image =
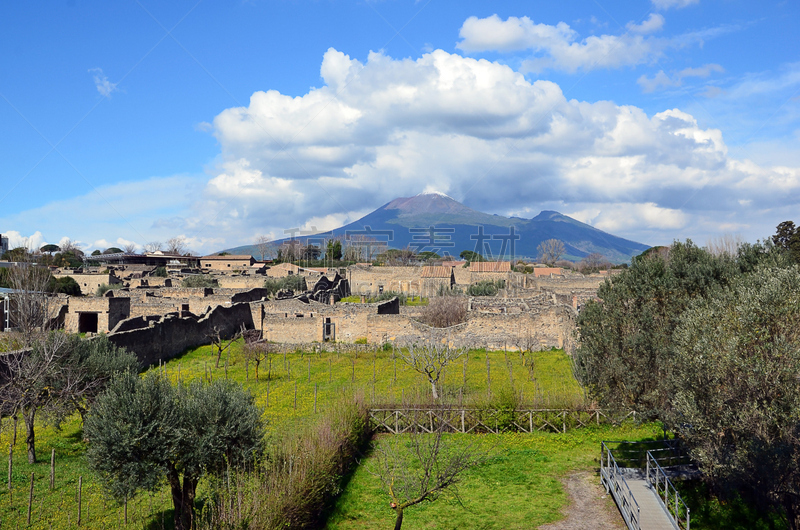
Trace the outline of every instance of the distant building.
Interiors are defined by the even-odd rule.
[[[211,255],[200,258],[201,267],[203,270],[224,271],[239,270],[237,271],[249,270],[255,264],[256,260],[250,255]]]
[[[199,268],[200,264],[200,258],[196,256],[185,256],[157,251],[156,252],[140,254],[126,253],[102,254],[91,256],[85,256],[86,260],[100,263],[106,265],[140,265],[152,267],[167,267],[171,265],[173,269],[176,268],[174,262],[179,262],[183,267],[190,268]]]
[[[4,254],[9,251],[9,238],[0,234],[0,257]]]

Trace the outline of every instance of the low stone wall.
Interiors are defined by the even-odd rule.
[[[136,354],[141,366],[147,366],[173,358],[187,349],[210,343],[209,337],[217,328],[222,337],[232,337],[244,324],[247,329],[254,329],[250,305],[245,302],[228,307],[218,306],[198,320],[189,317],[179,318],[172,316],[165,317],[145,328],[109,333],[108,340],[118,347],[123,347]],[[123,328],[128,324],[120,323]]]

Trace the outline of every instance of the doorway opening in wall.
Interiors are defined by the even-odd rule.
[[[86,332],[94,333],[98,333],[98,313],[85,312],[81,312],[78,316],[78,329],[79,333],[88,333]]]
[[[323,337],[323,341],[335,341],[335,324],[331,322],[331,318],[325,318],[324,322]]]

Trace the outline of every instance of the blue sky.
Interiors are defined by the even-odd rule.
[[[0,2],[0,232],[35,246],[70,238],[89,249],[186,237],[192,250],[202,253],[249,242],[262,233],[278,237],[293,227],[328,229],[352,221],[396,197],[437,189],[480,211],[529,217],[552,208],[615,234],[653,245],[689,237],[700,243],[729,232],[753,240],[771,235],[781,220],[800,220],[800,49],[797,33],[800,5],[789,1],[691,0],[532,2],[446,2],[441,0],[185,2],[74,2]]]

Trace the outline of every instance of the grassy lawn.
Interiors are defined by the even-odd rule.
[[[241,383],[255,395],[271,431],[290,428],[298,422],[313,421],[336,398],[358,392],[377,403],[427,401],[430,388],[400,360],[395,360],[391,350],[353,356],[333,353],[311,354],[300,352],[273,355],[271,371],[268,361],[261,364],[257,382],[253,364],[246,370],[240,342],[223,355],[219,368],[215,368],[216,357],[210,345],[194,349],[158,368],[172,379],[187,381],[198,377],[226,378],[225,362],[228,361],[227,377]],[[85,447],[79,416],[74,416],[59,430],[40,423],[37,429],[37,464],[27,465],[23,423],[20,419],[14,457],[11,495],[4,485],[0,490],[0,528],[26,527],[28,497],[31,472],[35,475],[31,528],[76,528],[78,511],[77,490],[79,477],[83,478],[81,509],[82,528],[115,528],[123,525],[123,508],[104,496],[98,480],[87,468],[83,459]],[[493,396],[509,391],[513,377],[514,389],[527,401],[538,406],[563,406],[582,402],[581,390],[572,377],[568,360],[561,350],[534,353],[534,370],[529,370],[518,353],[488,352],[471,351],[466,360],[466,384],[463,391],[465,364],[460,361],[445,374],[443,391],[455,400],[458,395],[466,403],[488,400],[487,382],[490,377]],[[153,494],[144,493],[128,503],[129,528],[171,529],[171,501],[165,488]],[[8,448],[12,439],[13,423],[5,417],[0,434],[0,447]],[[52,449],[56,449],[56,480],[54,491],[49,490],[50,454]],[[313,413],[315,386],[317,394],[317,414]],[[201,482],[197,496],[202,499],[204,490]],[[489,360],[489,370],[487,378],[487,356]]]
[[[467,472],[459,489],[462,504],[446,499],[409,508],[404,515],[403,529],[530,529],[562,518],[560,511],[568,501],[560,479],[577,471],[596,471],[599,466],[599,442],[606,439],[653,439],[660,436],[660,425],[648,424],[643,426],[625,425],[620,427],[602,426],[570,431],[565,434],[547,433],[526,434],[510,433],[498,435],[449,435],[465,443],[478,443],[492,455],[486,463]],[[328,522],[329,529],[383,529],[392,527],[395,513],[389,507],[390,498],[382,488],[379,479],[368,472],[373,460],[369,456],[353,475]]]

